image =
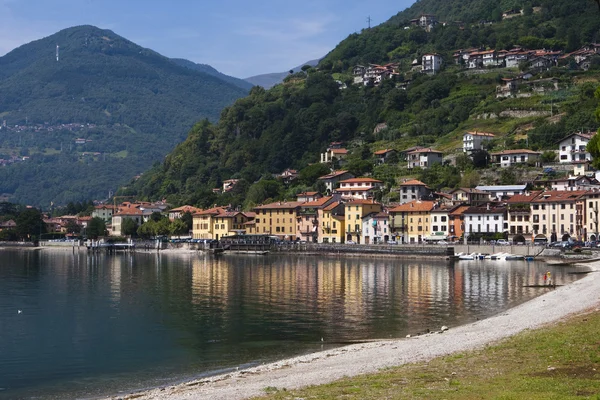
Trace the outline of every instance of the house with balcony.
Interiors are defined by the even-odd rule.
[[[332,203],[337,201],[340,197],[328,196],[305,202],[301,205],[297,215],[297,235],[296,237],[307,242],[311,242],[315,243],[322,242],[323,234],[324,233],[321,227],[322,210]]]
[[[559,142],[559,163],[569,163],[587,161],[591,161],[592,159],[591,155],[587,150],[587,145],[595,133],[591,132],[586,133],[578,132],[569,135]]]
[[[423,237],[426,242],[434,242],[442,240],[446,240],[451,236],[450,231],[450,212],[457,208],[456,206],[436,204],[430,213],[430,226],[428,236]]]
[[[344,203],[345,227],[346,242],[349,241],[353,241],[359,244],[364,244],[363,233],[363,218],[368,215],[374,213],[380,213],[382,210],[382,205],[372,200],[355,199]]]
[[[255,212],[225,211],[220,213],[212,216],[213,232],[213,239],[218,240],[228,236],[242,235],[247,233],[247,223],[255,218]]]
[[[494,163],[498,166],[502,168],[506,168],[517,165],[522,164],[528,164],[532,163],[537,164],[541,156],[542,153],[526,149],[515,149],[513,150],[506,150],[498,152],[491,153],[492,161]]]
[[[448,192],[451,196],[451,203],[454,205],[467,204],[473,206],[478,206],[487,203],[490,199],[489,193],[484,191],[473,188],[458,188]]]
[[[365,200],[374,197],[375,191],[383,189],[383,182],[372,178],[360,177],[362,178],[353,178],[345,180],[339,182],[339,188],[335,190],[335,193],[339,194],[346,199],[361,199]]]
[[[319,211],[320,219],[322,226],[321,225],[322,234],[320,238],[320,243],[344,243],[346,238],[345,231],[345,204],[339,201],[334,201]]]
[[[421,72],[430,75],[434,75],[441,71],[443,63],[443,59],[442,56],[436,53],[430,53],[422,56],[422,68]]]
[[[354,175],[344,170],[339,170],[331,173],[327,175],[319,177],[318,180],[323,182],[325,185],[327,193],[332,194],[339,186],[339,182],[354,178]]]
[[[501,78],[502,83],[496,87],[496,98],[501,98],[516,97],[518,90],[518,79],[512,78]]]
[[[434,150],[430,148],[421,148],[407,153],[408,163],[408,169],[413,169],[418,167],[424,169],[426,169],[435,164],[439,163],[441,164],[443,160],[443,153],[439,151]]]
[[[537,185],[543,185],[547,190],[558,191],[588,191],[600,189],[600,184],[594,177],[590,177],[586,175],[579,175],[577,176],[569,176],[564,178],[560,178],[544,180],[538,180],[534,182]]]
[[[432,201],[422,201],[416,200],[401,205],[389,210],[391,230],[396,240],[402,243],[421,243],[425,237],[429,235],[430,225],[430,213],[434,208],[436,203]]]
[[[410,180],[406,180],[400,184],[399,193],[399,203],[402,204],[410,202],[416,200],[431,200],[433,193],[435,192],[424,183],[420,181],[415,179]]]
[[[489,142],[495,138],[495,135],[491,133],[481,132],[474,131],[476,132],[466,132],[463,136],[463,152],[468,153],[478,150],[484,150],[486,146],[485,144]]]
[[[376,244],[387,243],[390,239],[390,233],[388,224],[389,222],[389,214],[386,211],[378,212],[371,213],[362,218],[362,238],[361,243],[368,244]]]

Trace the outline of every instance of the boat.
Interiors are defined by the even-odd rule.
[[[461,260],[475,260],[478,255],[475,253],[471,253],[473,254],[462,254],[458,255],[458,259]]]

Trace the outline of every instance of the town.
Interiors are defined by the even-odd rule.
[[[543,169],[546,173],[528,182],[512,185],[482,185],[455,189],[445,192],[435,191],[418,179],[404,179],[393,191],[397,193],[397,201],[376,201],[377,194],[383,187],[382,181],[369,177],[355,177],[346,170],[338,169],[318,178],[322,193],[314,191],[299,193],[294,199],[263,204],[246,211],[230,206],[219,206],[203,209],[188,205],[172,208],[165,202],[128,202],[109,204],[96,204],[91,215],[80,217],[74,215],[44,219],[49,232],[60,232],[74,236],[73,227],[78,227],[77,232],[84,231],[92,217],[104,220],[109,237],[122,237],[144,232],[142,237],[152,234],[141,228],[157,214],[173,222],[187,215],[192,229],[180,228],[176,236],[193,241],[217,240],[238,235],[263,235],[278,241],[343,244],[444,244],[467,241],[475,243],[497,241],[519,244],[543,244],[571,240],[597,242],[599,233],[600,187],[596,172],[590,168],[591,154],[585,149],[593,134],[577,132],[566,136],[558,145],[555,151],[558,161]],[[401,152],[390,149],[375,151],[373,157],[379,165],[394,159],[404,160],[409,169],[426,169],[445,162],[443,153],[429,148],[414,147]],[[493,162],[499,170],[524,164],[541,170],[541,153],[522,149],[491,153]],[[463,152],[467,154],[484,149],[487,142],[493,139],[494,134],[479,132],[465,132],[463,140]],[[321,156],[321,163],[343,165],[348,151],[335,141]],[[298,171],[289,169],[274,177],[288,185],[298,178]],[[214,193],[228,193],[240,180],[231,179],[223,182],[222,187],[214,189]],[[560,168],[569,172],[563,177],[547,178]],[[0,229],[14,229],[15,221],[1,223]]]

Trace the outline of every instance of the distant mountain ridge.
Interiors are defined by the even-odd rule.
[[[170,59],[177,64],[184,67],[201,72],[214,76],[226,82],[231,83],[241,88],[246,90],[250,90],[254,85],[248,81],[227,75],[220,72],[213,67],[207,64],[203,64],[195,63],[189,60],[177,58]]]
[[[19,125],[22,135],[17,141],[14,135],[0,135],[0,159],[16,155],[31,157],[28,161],[0,169],[0,192],[12,195],[12,200],[34,204],[62,203],[98,197],[116,189],[121,182],[141,173],[181,141],[194,123],[202,119],[217,120],[223,108],[248,93],[248,86],[241,88],[239,83],[228,79],[206,66],[193,68],[142,47],[110,31],[91,26],[76,26],[19,47],[0,58],[0,124]],[[84,147],[73,147],[73,133],[67,130],[59,134],[55,131],[49,135],[37,134],[33,125],[56,126],[69,123],[94,124],[94,141]],[[119,169],[118,174],[103,174],[103,161],[82,160],[78,152],[85,152],[91,145],[109,166]],[[71,172],[62,176],[65,168]],[[57,183],[45,185],[49,181]]]
[[[260,86],[266,89],[269,89],[283,81],[285,77],[289,75],[289,71],[284,72],[276,73],[270,73],[253,76],[245,79],[245,81],[249,82],[255,86]],[[311,60],[299,66],[292,69],[294,73],[300,71],[303,66],[307,65],[314,66],[318,65],[320,58],[315,60]]]

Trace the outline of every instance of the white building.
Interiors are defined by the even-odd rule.
[[[435,53],[427,54],[422,56],[422,72],[428,74],[432,75],[438,73],[441,69],[443,63],[443,59],[440,55]]]
[[[439,151],[434,150],[430,148],[421,148],[407,153],[408,163],[408,168],[411,169],[418,167],[426,169],[433,165],[437,163],[442,163],[443,159],[443,153]]]
[[[568,163],[584,161],[591,161],[592,159],[591,154],[587,150],[587,145],[595,133],[585,133],[578,132],[569,135],[559,142],[559,163]]]
[[[362,218],[362,238],[361,243],[370,244],[385,243],[390,240],[389,219],[389,214],[385,212],[380,212],[378,213],[371,213]]]
[[[453,206],[445,206],[437,207],[431,210],[430,215],[430,224],[429,235],[424,238],[427,241],[432,241],[447,240],[450,230],[450,225],[449,212],[456,208]]]
[[[507,168],[519,164],[526,164],[530,162],[537,162],[541,155],[541,153],[526,149],[517,149],[513,150],[507,150],[499,152],[491,153],[492,161],[502,168]]]
[[[486,192],[489,194],[491,201],[497,201],[511,196],[518,195],[527,194],[527,184],[521,185],[509,185],[487,186],[477,186],[475,189]]]
[[[471,207],[464,212],[465,235],[478,234],[490,234],[503,233],[509,229],[505,220],[506,211],[506,207],[491,207],[489,204],[482,207]]]
[[[476,132],[466,132],[463,136],[463,152],[467,152],[466,153],[477,150],[484,150],[484,144],[494,139],[495,135],[491,133],[481,132],[474,131]]]
[[[372,178],[353,178],[339,182],[340,186],[335,192],[341,194],[344,198],[363,199],[365,200],[373,197],[375,191],[383,188],[383,182]]]

